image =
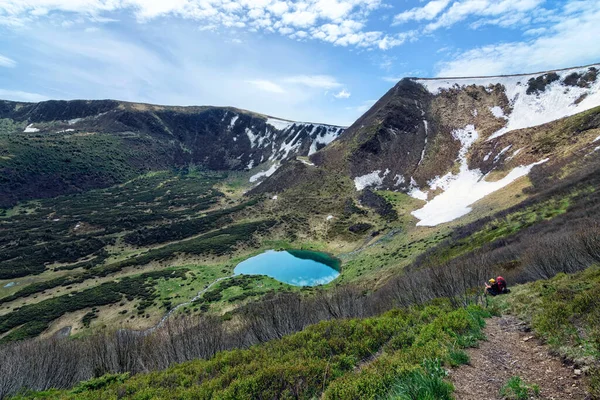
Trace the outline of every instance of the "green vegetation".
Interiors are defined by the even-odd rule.
[[[233,222],[232,215],[249,207],[257,204],[260,200],[256,199],[236,206],[208,213],[207,215],[199,218],[175,222],[168,225],[150,228],[145,227],[142,229],[128,234],[124,236],[124,241],[129,244],[137,246],[147,246],[160,243],[179,240],[213,230]]]
[[[35,203],[35,210],[4,219],[0,231],[0,279],[8,279],[44,272],[50,263],[67,264],[56,268],[66,269],[89,268],[102,263],[106,258],[105,247],[114,245],[119,237],[128,232],[138,232],[149,226],[164,225],[193,218],[198,218],[203,211],[215,206],[223,195],[212,187],[223,179],[224,175],[215,173],[189,174],[164,172],[148,174],[124,184],[106,189],[90,191],[80,195],[61,196],[50,200],[41,200]]]
[[[85,272],[66,277],[61,277],[42,282],[29,285],[13,294],[4,298],[0,298],[0,304],[60,286],[66,286],[86,281],[95,277],[104,277],[120,271],[127,267],[140,266],[155,261],[161,261],[182,253],[202,255],[212,254],[221,255],[231,252],[239,243],[249,241],[253,234],[264,231],[273,225],[275,221],[259,221],[235,225],[203,235],[194,239],[180,242],[149,251],[138,256],[133,257],[115,263],[93,267]]]
[[[186,270],[180,269],[175,271],[168,270],[145,273],[135,277],[126,277],[118,281],[110,282],[85,290],[51,298],[38,303],[24,306],[0,317],[0,334],[10,332],[0,339],[0,343],[34,337],[46,330],[52,321],[67,313],[88,308],[117,303],[125,297],[130,301],[139,299],[138,311],[141,313],[157,299],[154,287],[153,280],[160,279],[180,278],[185,277]],[[94,316],[86,314],[84,324],[91,322]]]
[[[538,385],[535,384],[531,385],[526,384],[519,376],[515,376],[510,378],[506,384],[501,388],[500,394],[504,399],[509,400],[528,400],[533,396],[538,397],[540,393],[540,389]]]
[[[86,190],[118,183],[134,178],[148,169],[160,166],[164,169],[169,163],[164,147],[168,145],[148,136],[121,136],[110,134],[94,133],[69,134],[48,132],[23,134],[19,132],[2,133],[11,129],[11,124],[4,122],[0,128],[0,148],[3,149],[0,155],[0,187],[4,195],[0,201],[0,207],[7,207],[24,198],[34,198],[55,196],[67,192]]]
[[[134,376],[114,375],[88,381],[69,391],[52,390],[22,395],[15,398],[98,399],[127,397],[136,399],[149,398],[161,399],[190,398],[248,399],[252,398],[309,399],[321,396],[326,399],[367,399],[372,398],[409,399],[449,399],[453,387],[444,380],[446,373],[445,368],[456,364],[451,354],[469,346],[474,346],[482,337],[481,329],[488,314],[481,308],[453,309],[443,301],[432,305],[404,310],[395,310],[374,318],[329,321],[310,326],[302,332],[244,350],[221,352],[209,360],[199,360],[176,365],[164,371]]]
[[[388,400],[411,400],[415,399],[448,400],[452,400],[453,385],[443,379],[447,376],[447,372],[438,360],[425,360],[422,365],[422,369],[413,371],[402,381],[396,384],[393,388]]]

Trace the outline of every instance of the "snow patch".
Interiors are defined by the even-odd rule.
[[[294,122],[282,120],[274,118],[268,118],[266,122],[269,126],[270,125],[276,129],[282,131],[287,129],[291,126],[295,124]]]
[[[520,166],[512,170],[501,180],[494,182],[488,182],[484,180],[485,177],[479,169],[470,170],[467,161],[467,154],[471,146],[475,143],[479,136],[473,125],[469,125],[462,129],[455,130],[452,134],[454,138],[462,143],[459,153],[460,169],[457,176],[450,172],[441,177],[437,177],[428,183],[431,190],[440,189],[444,192],[435,197],[423,207],[410,213],[419,220],[417,226],[434,226],[451,221],[467,214],[472,211],[470,206],[477,201],[494,192],[508,185],[523,176],[527,175],[534,166],[547,162],[547,159],[525,166]],[[411,177],[411,191],[410,196],[427,200],[428,194],[416,188],[416,182]],[[496,159],[509,150],[512,146],[508,146],[500,152]]]
[[[309,156],[313,154],[317,151],[317,145],[319,144],[323,145],[327,145],[337,138],[343,130],[340,128],[329,126],[321,125],[317,125],[319,126],[315,126],[315,129],[320,127],[325,128],[325,131],[323,132],[313,140],[308,153]]]
[[[254,164],[254,160],[250,160],[249,165],[248,163],[247,169],[250,170],[253,168]]]
[[[276,195],[272,197],[272,200],[278,200],[278,196]]]
[[[257,138],[258,140],[258,135],[255,135],[253,131],[249,128],[245,128],[245,132],[249,139],[251,144],[251,148],[254,148],[256,144]]]
[[[600,141],[600,136],[597,137],[597,139],[596,137],[592,143],[594,143]]]
[[[275,173],[280,166],[279,164],[273,164],[268,170],[259,172],[249,178],[249,183],[253,183],[259,180],[259,179],[269,177]]]
[[[301,130],[298,130],[294,137],[287,143],[284,141],[281,146],[278,153],[285,153],[278,159],[283,159],[287,158],[290,152],[296,152],[297,149],[301,146],[302,142],[303,141],[300,141],[296,142],[298,138],[303,129],[299,129]]]
[[[389,173],[389,169],[384,172],[383,178],[380,175],[382,170],[377,170],[365,175],[354,178],[354,183],[357,191],[360,191],[367,187],[375,186],[379,186],[383,184],[383,180],[387,175]]]
[[[466,158],[469,148],[476,142],[479,137],[474,125],[468,125],[464,128],[455,130],[452,134],[453,138],[461,142],[461,147],[458,159],[466,162]]]
[[[431,200],[422,208],[412,212],[412,215],[419,219],[417,226],[434,226],[454,220],[467,214],[472,211],[471,205],[477,201],[494,192],[507,186],[516,180],[528,174],[534,166],[542,164],[549,160],[545,159],[538,162],[524,166],[517,167],[501,180],[494,182],[488,182],[483,179],[483,175],[479,169],[473,170],[469,170],[466,165],[462,165],[459,174],[453,177],[453,179],[448,181],[445,191]]]
[[[304,164],[308,166],[315,166],[315,164],[311,162],[307,161],[303,159],[299,159],[299,161],[300,161]]]
[[[494,159],[494,163],[498,162],[503,154],[505,153],[512,148],[512,144],[511,144],[501,150],[498,154]]]
[[[326,219],[328,221],[329,221],[335,218],[334,217],[333,215],[328,215]]]
[[[395,181],[395,186],[399,186],[405,183],[406,181],[405,177],[401,175],[395,175],[394,179]]]
[[[504,113],[504,112],[501,107],[497,106],[495,106],[489,108],[492,114],[497,118],[508,119],[508,118]]]
[[[428,195],[429,194],[419,189],[417,184],[413,177],[411,177],[409,191],[408,190],[408,195],[414,198],[421,200],[427,201]]]
[[[506,95],[512,109],[511,113],[502,117],[507,120],[505,127],[491,135],[489,140],[499,137],[510,131],[541,125],[558,119],[576,114],[600,105],[600,77],[589,88],[574,86],[567,86],[563,84],[564,78],[573,73],[586,74],[588,67],[556,71],[560,79],[546,86],[545,90],[540,93],[527,94],[529,80],[543,75],[543,73],[524,75],[497,77],[437,79],[419,79],[414,81],[421,84],[432,94],[438,94],[443,90],[454,88],[460,89],[473,84],[488,88],[492,85],[500,84],[504,86]],[[500,110],[492,111],[495,115]]]
[[[30,124],[25,128],[23,132],[26,133],[32,133],[39,132],[39,129],[33,127],[33,124]]]
[[[239,116],[238,115],[234,115],[231,120],[229,126],[230,131],[232,129],[233,129],[236,123],[239,118]]]
[[[516,157],[523,149],[521,148],[513,152],[511,156],[506,159],[506,161],[509,161]]]
[[[74,118],[76,119],[72,119],[67,121],[69,125],[73,125],[81,121],[82,120],[84,119],[82,118]]]
[[[423,120],[425,131],[425,136],[424,145],[418,164],[419,165],[421,164],[424,158],[427,146],[428,140],[428,122],[427,120]]]

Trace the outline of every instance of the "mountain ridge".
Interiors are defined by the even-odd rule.
[[[560,162],[567,155],[554,153],[568,144],[565,137],[560,144],[556,141],[557,135],[552,132],[563,124],[571,124],[564,118],[583,114],[600,106],[600,80],[598,76],[599,63],[584,67],[578,67],[533,74],[522,74],[504,77],[464,78],[455,79],[443,78],[424,80],[405,78],[399,82],[334,142],[309,158],[317,167],[344,175],[353,180],[356,190],[360,192],[365,189],[400,191],[428,203],[442,194],[456,191],[455,196],[463,197],[463,215],[470,205],[494,188],[502,188],[523,177],[546,162],[552,165]],[[593,115],[584,129],[570,126],[578,135],[571,138],[571,151],[583,151],[594,143],[594,131],[598,126]],[[282,189],[296,172],[287,170],[287,175],[273,177],[279,182],[268,187]],[[458,192],[473,193],[471,199]]]
[[[4,176],[0,183],[10,199],[0,199],[0,206],[11,205],[18,201],[69,193],[120,183],[147,171],[186,167],[193,165],[212,170],[231,171],[247,171],[263,164],[279,163],[298,155],[305,156],[316,152],[341,134],[345,128],[337,126],[289,121],[227,107],[174,107],[120,102],[112,100],[98,101],[77,100],[73,101],[51,101],[39,103],[24,103],[0,101],[0,149],[0,171]],[[41,160],[45,158],[52,164],[51,169]]]
[[[456,79],[468,79],[491,78],[500,78],[522,76],[535,75],[539,75],[546,74],[552,72],[558,72],[567,71],[575,69],[580,69],[600,66],[600,62],[596,63],[592,63],[579,66],[575,66],[555,69],[544,70],[526,73],[506,74],[489,75],[469,76],[454,76],[426,77],[420,77],[416,76],[410,77],[408,76],[401,79],[420,80],[433,80]]]

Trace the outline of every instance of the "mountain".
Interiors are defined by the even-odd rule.
[[[421,225],[432,226],[451,221],[470,212],[473,203],[527,175],[534,167],[558,165],[574,153],[589,155],[594,152],[599,113],[594,108],[600,106],[600,80],[598,76],[599,64],[583,67],[532,74],[494,77],[425,79],[407,78],[402,80],[329,146],[310,157],[313,164],[325,171],[335,171],[352,179],[356,192],[367,189],[401,191],[428,203],[413,213]],[[273,182],[263,183],[265,190],[277,191],[286,188],[306,167],[297,165],[295,170],[273,176]],[[565,118],[577,114],[581,115],[581,121]],[[591,115],[583,113],[592,109]]]
[[[145,171],[184,167],[193,164],[209,170],[249,170],[265,163],[277,163],[299,156],[311,155],[332,141],[344,131],[342,127],[328,125],[287,121],[233,108],[203,107],[170,107],[112,101],[50,101],[39,103],[24,103],[0,101],[0,190],[5,194],[0,201],[0,207],[14,204],[21,200],[53,196],[120,183]]]
[[[511,335],[527,323],[560,354],[590,374],[592,384],[600,375],[595,333],[600,331],[596,293],[600,287],[600,93],[599,65],[513,76],[401,80],[349,129],[287,121],[231,108],[158,106],[110,101],[47,102],[36,104],[3,102],[0,123],[0,286],[0,359],[0,398],[28,389],[49,391],[22,395],[26,398],[184,397],[201,395],[208,398],[418,398],[422,385],[445,389],[444,394],[427,392],[430,398],[451,398],[445,370],[470,360],[464,349],[476,344],[490,309],[508,309],[527,320],[512,324]],[[292,286],[265,275],[236,275],[236,265],[267,250],[300,250],[314,261],[338,257],[336,280],[318,287]],[[492,300],[481,297],[483,281],[501,274],[513,289],[511,296]],[[529,340],[514,339],[539,353],[541,347]],[[392,389],[414,388],[395,397]]]

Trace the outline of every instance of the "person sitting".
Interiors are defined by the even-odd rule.
[[[485,284],[486,288],[486,294],[493,296],[510,293],[510,291],[507,287],[506,281],[503,277],[499,276],[495,279],[491,279]]]
[[[507,286],[506,282],[504,278],[500,276],[499,275],[496,279],[496,282],[498,286],[499,292],[501,294],[506,294],[510,292],[510,291],[507,287]]]
[[[500,292],[498,284],[495,279],[492,278],[485,284],[486,288],[486,294],[493,296],[500,294]]]

